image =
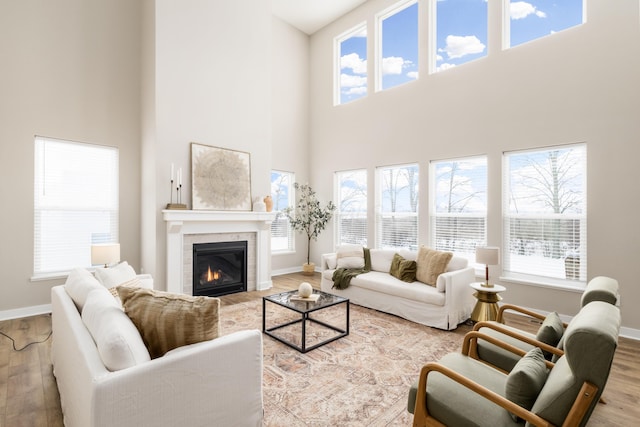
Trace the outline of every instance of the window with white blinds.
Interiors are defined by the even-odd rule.
[[[91,267],[90,246],[95,243],[116,243],[119,238],[119,191],[118,187],[119,155],[118,148],[66,141],[42,137],[35,137],[34,208],[34,277],[44,276],[67,272],[75,267]]]
[[[503,265],[504,274],[510,277],[534,280],[549,279],[549,283],[585,285],[587,268],[586,213],[586,144],[577,144],[526,151],[508,152],[504,154],[504,187],[503,204],[504,234]]]
[[[288,219],[282,212],[286,208],[294,205],[294,194],[293,185],[295,177],[293,173],[273,170],[271,173],[271,195],[273,203],[273,211],[277,213],[276,218],[271,225],[271,248],[273,252],[288,252],[295,250],[294,241],[294,234]]]
[[[418,203],[419,169],[417,164],[382,167],[377,168],[376,175],[377,196],[376,203],[376,247],[385,248],[401,248],[418,249]]]
[[[430,204],[431,208],[430,223],[430,246],[434,249],[453,252],[457,256],[467,258],[471,264],[475,262],[475,246],[486,246],[487,188],[487,159],[485,155],[476,157],[436,161],[432,161],[430,170],[432,187]]]
[[[355,244],[367,246],[367,231],[368,227],[367,214],[367,170],[353,170],[351,171],[341,171],[335,173],[337,209],[335,214],[336,222],[336,245],[347,244]]]

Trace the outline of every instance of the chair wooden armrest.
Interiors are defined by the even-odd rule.
[[[504,323],[504,312],[508,310],[515,311],[541,321],[545,320],[546,316],[541,314],[519,306],[510,304],[502,304],[499,309],[497,316],[496,321],[500,323]],[[563,327],[566,328],[569,324],[563,321]]]
[[[446,427],[442,423],[430,416],[427,409],[426,392],[429,372],[438,372],[467,388],[486,399],[500,406],[524,420],[536,426],[549,427],[554,426],[550,422],[513,402],[445,366],[435,362],[430,362],[423,366],[420,373],[415,405],[413,427],[429,426]],[[592,383],[585,381],[561,427],[574,427],[580,425],[598,388]]]
[[[559,357],[563,355],[564,351],[538,340],[517,332],[505,327],[501,324],[483,321],[484,322],[479,322],[474,325],[473,331],[479,331],[483,327],[489,328],[526,343],[540,348],[544,351],[551,353]]]
[[[431,362],[423,366],[420,373],[414,413],[413,427],[424,426],[445,426],[430,416],[427,409],[426,400],[426,392],[428,376],[430,372],[438,372],[444,375],[471,390],[477,394],[502,407],[512,413],[536,426],[552,427],[552,424],[538,416],[498,394],[443,365],[436,362]]]
[[[526,351],[498,339],[498,338],[476,331],[471,331],[466,334],[463,340],[462,353],[463,354],[488,365],[495,369],[508,374],[509,373],[484,360],[480,359],[477,350],[477,340],[479,339],[484,340],[522,357],[526,355]],[[548,369],[553,369],[554,363],[546,360],[546,365]]]

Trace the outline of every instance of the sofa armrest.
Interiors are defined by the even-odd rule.
[[[322,271],[330,269],[334,269],[335,267],[333,268],[329,265],[330,261],[336,257],[336,253],[326,253],[321,255],[321,271]]]
[[[263,363],[262,334],[256,330],[246,330],[177,349],[149,362],[110,374],[96,380],[94,384],[95,394],[92,403],[92,418],[96,425],[106,426],[181,425],[236,425],[261,426],[263,416],[262,383]]]
[[[137,274],[136,277],[139,281],[141,287],[144,288],[149,289],[153,289],[154,287],[154,282],[153,278],[151,274]]]
[[[448,309],[449,317],[449,329],[455,329],[458,324],[469,318],[474,303],[473,292],[469,285],[475,281],[475,271],[473,267],[465,267],[465,268],[444,273],[439,277],[444,277],[445,281],[446,305],[450,308]]]

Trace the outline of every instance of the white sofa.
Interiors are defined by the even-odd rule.
[[[66,284],[52,288],[52,362],[60,397],[65,427],[78,427],[209,426],[261,426],[263,417],[262,384],[263,361],[262,356],[262,334],[256,330],[243,331],[175,349],[153,360],[143,356],[135,356],[142,360],[132,366],[112,371],[107,369],[96,344],[82,317],[77,305],[96,297],[96,283],[105,290],[87,270],[72,271]],[[71,279],[74,283],[73,299],[67,291]],[[127,324],[119,323],[119,330],[131,328]]]
[[[346,290],[334,289],[332,277],[335,270],[335,253],[322,255],[321,276],[321,290],[330,293],[348,298],[352,303],[396,315],[414,322],[441,329],[452,330],[470,317],[475,301],[469,284],[475,281],[475,273],[473,268],[469,267],[466,258],[453,257],[449,263],[446,272],[439,275],[436,288],[417,281],[410,283],[402,281],[389,274],[392,259],[395,253],[400,253],[405,259],[416,260],[417,251],[386,249],[370,249],[371,271],[359,275],[353,278]]]

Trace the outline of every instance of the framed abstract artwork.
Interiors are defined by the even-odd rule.
[[[217,210],[250,211],[252,207],[251,198],[250,153],[199,144],[191,142],[192,199],[192,210]]]

